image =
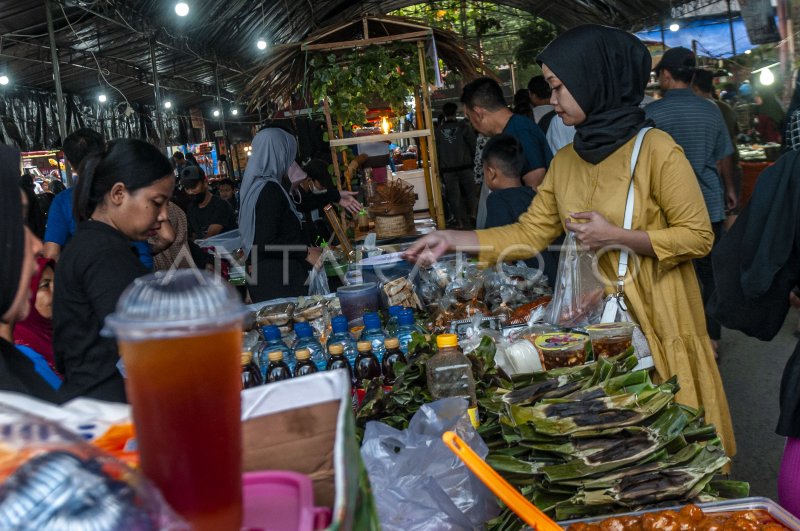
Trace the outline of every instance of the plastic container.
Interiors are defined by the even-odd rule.
[[[327,359],[324,349],[318,340],[314,336],[313,330],[310,324],[306,323],[296,323],[295,328],[296,340],[293,346],[295,353],[300,349],[308,349],[311,355],[311,359],[314,363],[319,371],[326,371]]]
[[[587,335],[571,333],[552,333],[539,336],[536,340],[535,346],[541,356],[543,367],[546,370],[563,367],[570,367],[584,364],[586,360],[586,354],[589,338]]]
[[[614,323],[603,323],[586,326],[585,329],[590,338],[595,359],[612,357],[622,354],[632,346],[633,333],[635,329],[636,325],[630,322],[616,322]]]
[[[694,504],[708,514],[734,512],[746,510],[761,510],[765,511],[780,524],[790,530],[800,530],[800,520],[787,511],[777,503],[767,498],[759,497],[749,497],[736,500]],[[638,516],[651,512],[659,512],[669,510],[678,511],[687,504],[673,506],[612,515],[615,517]],[[600,522],[612,516],[608,515],[558,522],[565,529],[571,525],[581,523],[593,523]]]
[[[333,318],[331,322],[332,329],[332,333],[327,343],[329,351],[332,345],[341,345],[344,350],[344,354],[351,366],[354,364],[357,354],[356,342],[350,334],[347,318],[343,314]]]
[[[245,473],[242,480],[243,486],[244,510],[243,527],[249,529],[257,529],[275,531],[311,531],[317,528],[315,524],[316,512],[312,482],[308,476],[291,471],[264,471]]]
[[[294,378],[295,378],[318,372],[318,369],[316,365],[311,359],[311,354],[308,348],[302,348],[295,351],[296,360],[297,360],[295,367],[292,373]]]
[[[247,389],[259,386],[265,382],[259,366],[255,363],[253,353],[249,351],[243,351],[241,355],[242,388],[243,389]]]
[[[458,348],[458,337],[453,334],[442,334],[436,337],[438,351],[426,363],[427,386],[435,400],[451,397],[463,397],[468,399],[470,419],[474,426],[478,427],[477,403],[474,378],[470,361]]]
[[[283,352],[280,350],[276,350],[268,353],[268,365],[265,372],[265,376],[263,382],[264,384],[271,383],[288,379],[292,377],[292,373],[288,366],[283,359]]]
[[[264,337],[265,343],[261,351],[259,359],[259,363],[262,372],[262,376],[266,376],[266,368],[269,364],[268,353],[278,350],[283,351],[283,360],[289,367],[292,372],[294,370],[295,360],[293,352],[282,339],[280,328],[276,325],[262,326],[262,333]]]
[[[364,315],[364,328],[360,339],[363,341],[370,341],[372,345],[372,351],[381,363],[386,351],[384,342],[387,338],[382,329],[380,318],[376,313],[369,313]]]
[[[353,371],[351,365],[344,354],[344,348],[339,344],[329,346],[329,352],[330,356],[326,368],[328,370],[333,370],[344,369],[348,372],[348,376],[352,382],[353,378]]]
[[[378,285],[372,281],[367,283],[356,285],[339,287],[336,292],[340,302],[342,313],[347,319],[349,323],[361,317],[365,313],[378,311],[379,307],[379,303],[380,299]]]
[[[357,346],[358,350],[358,356],[355,364],[353,368],[354,374],[354,384],[357,390],[363,388],[364,380],[379,378],[381,375],[381,367],[380,362],[373,352],[371,342],[367,341],[359,341]]]

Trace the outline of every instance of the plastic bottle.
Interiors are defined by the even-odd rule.
[[[477,403],[474,379],[470,361],[458,348],[457,336],[453,334],[442,334],[437,337],[438,352],[427,361],[427,386],[433,398],[438,399],[449,397],[466,397],[469,401],[469,415],[473,425],[477,427],[479,423],[477,413]]]
[[[243,390],[262,385],[263,381],[262,375],[257,365],[254,361],[252,352],[248,351],[243,351],[241,355],[242,385]]]
[[[356,341],[352,337],[349,332],[349,327],[347,319],[343,314],[333,318],[331,322],[332,328],[332,334],[328,341],[327,345],[329,350],[332,345],[342,345],[345,357],[352,367],[355,362],[357,355]]]
[[[388,310],[388,318],[386,323],[385,332],[388,337],[392,337],[396,336],[399,323],[398,317],[403,313],[404,307],[400,306],[390,306]]]
[[[283,359],[283,352],[280,350],[276,350],[268,353],[268,365],[266,371],[266,376],[264,379],[264,383],[270,383],[285,380],[291,378],[292,374],[288,366]]]
[[[382,369],[385,385],[392,386],[396,378],[394,371],[394,364],[398,362],[406,363],[406,359],[399,347],[399,342],[397,337],[390,337],[384,342],[387,349],[387,353],[384,357],[382,364]]]
[[[399,341],[400,349],[404,355],[408,355],[409,348],[409,344],[412,338],[412,333],[416,332],[415,321],[413,311],[409,308],[405,308],[400,314],[398,318],[398,327],[396,336]]]
[[[326,368],[327,370],[346,369],[348,372],[349,377],[352,382],[353,378],[353,373],[351,365],[345,356],[343,346],[339,344],[330,345],[329,351],[330,355]]]
[[[293,377],[299,377],[318,372],[317,366],[315,364],[311,359],[311,352],[306,348],[302,348],[295,351],[296,363],[293,373]]]
[[[369,341],[359,341],[357,345],[358,353],[354,370],[354,385],[358,388],[362,388],[365,380],[381,377],[381,366],[379,361],[372,350],[372,343]]]
[[[364,329],[361,336],[361,341],[369,341],[372,346],[372,351],[380,363],[385,353],[385,348],[384,344],[386,337],[382,329],[380,318],[376,313],[368,313],[363,316],[364,325]]]
[[[266,376],[266,367],[269,365],[268,354],[279,349],[283,354],[283,360],[292,371],[296,362],[292,350],[286,344],[281,337],[280,327],[273,325],[261,327],[265,342],[264,346],[260,353],[259,362],[263,376]]]
[[[314,336],[312,327],[307,323],[296,323],[294,329],[297,338],[294,345],[294,351],[305,348],[309,350],[311,354],[311,358],[319,371],[326,370],[327,360],[324,349],[320,343]]]

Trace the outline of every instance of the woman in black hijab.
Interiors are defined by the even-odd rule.
[[[25,319],[29,313],[30,283],[37,270],[35,256],[42,251],[42,243],[23,222],[22,196],[17,184],[19,172],[19,153],[9,147],[0,145],[0,390],[19,392],[52,402],[59,402],[59,397],[53,389],[35,370],[34,363],[14,346],[11,340],[14,323]]]
[[[707,332],[701,296],[691,260],[707,255],[714,240],[708,214],[696,177],[683,153],[668,134],[656,129],[645,132],[632,181],[631,166],[637,134],[649,124],[639,107],[650,74],[651,60],[647,48],[634,36],[621,30],[597,25],[586,25],[571,29],[550,43],[538,58],[545,77],[552,89],[551,103],[566,125],[576,126],[575,142],[557,153],[531,205],[515,224],[476,232],[438,231],[421,239],[405,253],[410,260],[429,261],[451,250],[480,246],[480,262],[526,259],[536,255],[566,230],[573,233],[579,243],[599,253],[598,266],[606,282],[606,292],[611,293],[618,275],[619,248],[627,248],[637,255],[625,279],[625,299],[630,312],[647,338],[659,379],[665,379],[677,374],[681,387],[677,400],[692,407],[705,407],[707,420],[717,427],[729,456],[736,452],[727,402]],[[631,181],[634,201],[631,230],[622,228]]]

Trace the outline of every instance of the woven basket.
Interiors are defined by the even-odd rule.
[[[378,239],[386,239],[399,237],[407,235],[410,231],[409,222],[409,217],[411,220],[411,224],[413,227],[413,213],[389,216],[375,216],[375,231]]]

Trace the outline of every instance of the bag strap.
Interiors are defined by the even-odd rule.
[[[645,135],[653,127],[646,127],[641,129],[637,135],[632,154],[630,167],[631,169],[631,180],[627,196],[623,225],[623,229],[630,230],[632,226],[634,207],[634,183],[633,179],[635,170]],[[618,271],[618,279],[621,283],[627,273],[628,266],[629,254],[627,250],[621,250]]]

